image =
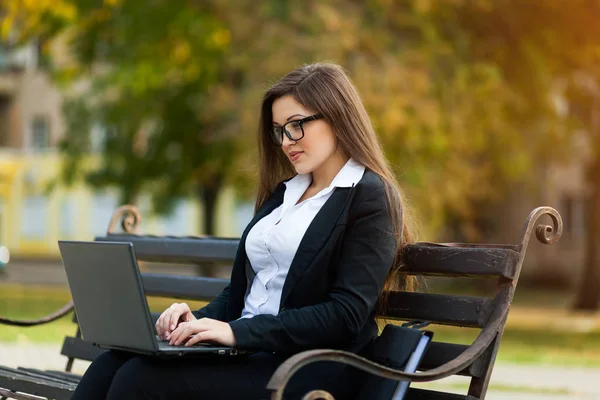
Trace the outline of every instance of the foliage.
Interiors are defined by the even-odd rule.
[[[110,0],[8,1],[2,31],[17,27],[23,38],[38,37],[66,42],[71,56],[54,62],[53,73],[69,95],[65,108],[69,126],[63,148],[66,157],[65,178],[68,182],[83,174],[95,186],[116,185],[122,189],[123,201],[132,201],[140,192],[151,191],[158,211],[168,210],[175,198],[232,183],[250,195],[256,178],[255,135],[260,96],[268,83],[303,63],[330,59],[345,66],[358,86],[390,160],[428,232],[438,231],[447,220],[459,220],[466,239],[477,240],[481,207],[498,199],[509,184],[533,176],[537,163],[552,161],[568,148],[571,120],[560,114],[555,102],[566,95],[561,85],[576,70],[590,67],[597,59],[598,11],[590,0],[537,2],[475,0],[351,1],[210,0],[170,1]],[[101,168],[86,169],[82,161],[89,148],[88,132],[98,125],[113,133],[107,137]]]

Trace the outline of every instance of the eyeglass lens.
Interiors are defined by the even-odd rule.
[[[303,130],[302,123],[295,121],[291,121],[287,123],[282,127],[276,126],[275,128],[274,126],[272,131],[274,140],[277,145],[281,145],[283,142],[284,128],[287,133],[288,138],[291,140],[298,140],[302,139],[303,135]]]

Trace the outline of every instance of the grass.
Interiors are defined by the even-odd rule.
[[[521,300],[512,308],[497,359],[501,361],[534,364],[548,364],[552,365],[600,367],[600,316],[570,314],[563,309],[546,307],[530,308],[524,307],[532,302]],[[1,285],[0,290],[0,316],[24,319],[33,319],[38,318],[58,309],[70,299],[69,291],[63,287],[46,287],[7,285]],[[75,335],[75,327],[70,314],[57,321],[36,327],[0,327],[0,342],[33,343],[61,343],[65,335]],[[434,326],[435,340],[440,341],[468,344],[474,340],[478,333],[476,329]],[[162,298],[150,298],[149,303],[151,311],[162,311],[175,300]],[[198,308],[204,303],[194,302],[189,305],[194,308]]]
[[[529,393],[529,394],[544,395],[570,395],[574,393],[565,388],[546,388],[517,385],[504,384],[500,383],[496,384],[492,382],[489,387],[489,392],[518,393],[521,395]],[[469,387],[469,383],[464,383],[456,382],[444,384],[445,383],[433,383],[430,382],[426,383],[412,383],[411,386],[418,388],[424,388],[432,390],[442,390],[446,391],[450,390],[457,393],[466,393]]]
[[[497,357],[498,361],[526,364],[543,364],[569,366],[600,367],[600,330],[595,330],[588,332],[581,332],[565,330],[552,330],[544,326],[530,327],[519,327],[512,324],[507,324]],[[472,343],[479,331],[473,329],[436,326],[432,329],[435,331],[435,340],[447,342],[467,344]]]
[[[61,287],[5,285],[0,285],[0,316],[22,320],[39,318],[57,310],[70,300],[70,294],[67,288]],[[26,327],[17,327],[0,325],[0,342],[35,343],[60,343],[66,335],[75,336],[76,326],[72,321],[74,315],[70,313],[58,320],[40,326]],[[177,300],[162,298],[149,298],[149,306],[152,312],[160,312]],[[204,303],[199,302],[187,302],[192,309],[201,307]]]

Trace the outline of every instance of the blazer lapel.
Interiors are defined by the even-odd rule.
[[[283,289],[280,305],[280,310],[297,281],[302,275],[304,271],[308,268],[329,237],[339,218],[344,210],[347,203],[351,199],[352,188],[343,187],[335,188],[331,196],[321,208],[312,221],[302,239],[294,257],[286,278]]]
[[[249,223],[243,233],[240,239],[240,245],[245,241],[247,236],[249,232],[256,223],[261,219],[270,213],[276,208],[280,206],[283,202],[284,188],[279,187],[273,194],[262,206],[257,212],[253,218]]]

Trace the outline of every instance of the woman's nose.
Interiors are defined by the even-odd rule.
[[[291,146],[293,144],[295,144],[295,142],[288,138],[286,134],[284,132],[282,142],[282,146],[283,148]]]

